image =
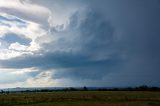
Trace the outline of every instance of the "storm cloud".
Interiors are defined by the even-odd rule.
[[[101,0],[99,3],[95,0],[91,1],[87,0],[75,1],[69,0],[70,4],[64,0],[60,1],[54,0],[53,1],[49,0],[43,1],[33,1],[34,6],[40,7],[46,11],[49,11],[49,15],[46,19],[49,25],[39,20],[34,23],[40,23],[38,27],[43,33],[41,36],[36,36],[33,40],[30,36],[31,42],[35,42],[37,48],[31,51],[27,49],[25,54],[23,54],[7,59],[0,60],[0,67],[2,70],[7,69],[21,70],[26,77],[23,79],[20,78],[13,81],[18,82],[22,82],[25,86],[24,82],[32,85],[31,81],[43,81],[45,77],[49,79],[45,82],[50,82],[51,85],[45,85],[48,86],[121,86],[133,86],[142,85],[159,86],[160,65],[159,67],[160,59],[160,45],[159,41],[160,27],[160,20],[159,22],[160,14],[159,12],[160,8],[160,2],[157,0],[152,1],[148,0],[135,1],[131,0]],[[0,39],[2,41],[15,43],[10,40],[6,38],[7,39]],[[21,44],[27,41],[27,39],[19,39]],[[66,12],[61,8],[65,4]],[[27,22],[30,20],[34,21],[34,19],[27,18]],[[32,70],[30,71],[24,71],[24,69]],[[44,4],[44,7],[38,6]],[[55,10],[59,12],[54,14]],[[10,80],[5,79],[8,83]],[[26,3],[32,3],[31,1]],[[57,2],[57,5],[53,4]],[[61,19],[65,19],[62,22]],[[44,73],[47,76],[43,76]],[[38,78],[38,80],[33,79]]]

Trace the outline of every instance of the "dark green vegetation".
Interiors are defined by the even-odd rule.
[[[160,106],[160,92],[142,91],[66,91],[68,92],[61,91],[57,92],[46,92],[22,93],[16,93],[4,94],[0,94],[0,106]]]

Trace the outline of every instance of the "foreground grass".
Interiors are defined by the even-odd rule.
[[[131,91],[133,92],[125,91],[77,91],[73,92],[60,92],[32,93],[22,93],[4,94],[0,94],[0,106],[160,106],[160,92],[151,92],[143,91],[145,92],[139,91]]]

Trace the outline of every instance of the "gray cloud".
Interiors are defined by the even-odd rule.
[[[35,67],[42,71],[49,70],[53,70],[55,79],[71,79],[73,82],[73,86],[77,82],[88,85],[95,86],[126,86],[130,85],[133,86],[145,84],[156,86],[159,86],[160,77],[159,79],[160,72],[159,69],[160,57],[159,34],[160,22],[159,20],[160,16],[159,12],[160,8],[158,0],[151,1],[149,0],[140,0],[142,1],[134,0],[123,0],[119,1],[113,0],[102,0],[101,2],[94,0],[91,2],[82,0],[81,3],[85,3],[89,6],[85,13],[81,13],[78,11],[74,13],[70,16],[70,23],[66,30],[58,31],[55,27],[51,28],[52,32],[50,35],[52,39],[57,38],[57,40],[52,42],[48,44],[42,44],[41,46],[43,49],[31,56],[27,55],[10,60],[5,60],[1,61],[1,67],[18,68],[22,68]],[[43,38],[39,38],[37,42],[44,39]],[[40,4],[43,1],[39,1]],[[61,24],[61,29],[63,26]],[[34,74],[35,75],[39,73]]]
[[[123,61],[121,59],[119,52],[118,54],[115,52],[116,48],[114,48],[114,40],[113,38],[114,34],[114,30],[110,23],[105,20],[98,14],[93,12],[89,12],[85,15],[85,19],[81,20],[79,18],[79,13],[77,12],[71,16],[70,20],[70,24],[67,29],[63,32],[58,32],[58,36],[63,36],[60,39],[49,44],[42,45],[43,48],[45,48],[45,51],[48,50],[48,52],[43,52],[41,51],[35,55],[31,56],[24,56],[10,60],[6,60],[2,61],[2,66],[4,67],[15,68],[20,68],[37,67],[41,70],[55,69],[59,70],[56,73],[55,78],[66,78],[77,79],[75,78],[82,79],[82,78],[89,79],[100,79],[106,74],[112,71],[113,67]],[[51,50],[58,47],[62,51],[54,51],[54,52]],[[41,53],[44,55],[39,55],[39,53]],[[77,35],[72,35],[75,34]],[[80,76],[75,76],[78,75]]]
[[[131,0],[127,1],[127,0],[118,1],[114,0],[113,1],[109,0],[107,1],[103,1],[103,3],[95,1],[94,2],[96,3],[90,3],[91,7],[100,13],[104,15],[103,16],[108,18],[116,28],[117,38],[118,42],[116,45],[120,51],[122,51],[126,59],[124,65],[120,68],[116,70],[120,70],[116,73],[114,71],[111,75],[106,75],[105,80],[108,84],[109,85],[119,85],[123,86],[128,85],[134,86],[135,85],[139,85],[146,84],[155,86],[159,86],[159,82],[160,80],[158,76],[160,75],[159,69],[160,69],[159,65],[158,64],[160,61],[160,56],[158,55],[160,51],[160,46],[159,42],[160,38],[159,36],[160,32],[158,29],[160,28],[160,22],[158,18],[160,18],[160,15],[158,11],[160,10],[160,5],[158,0],[151,1],[149,0],[140,0],[142,1],[134,0],[136,1]]]

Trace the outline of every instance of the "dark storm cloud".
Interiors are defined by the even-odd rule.
[[[126,58],[126,62],[125,65],[118,69],[119,71],[116,73],[113,72],[111,75],[106,75],[106,81],[108,81],[108,85],[122,85],[124,86],[129,85],[133,86],[134,85],[138,85],[145,84],[152,85],[154,86],[159,85],[160,78],[158,77],[160,74],[160,69],[159,65],[160,61],[160,42],[159,44],[160,38],[160,29],[159,31],[160,25],[160,12],[159,14],[160,9],[160,5],[159,0],[152,0],[154,1],[146,0],[120,0],[122,1],[115,0],[111,0],[99,2],[95,1],[89,5],[96,11],[100,13],[105,17],[111,20],[112,24],[117,27],[116,28],[117,34],[119,34],[117,46],[118,46],[118,49],[122,51]]]
[[[58,40],[48,44],[41,45],[45,50],[40,51],[41,55],[38,53],[32,56],[24,56],[10,60],[5,60],[1,61],[1,66],[4,67],[17,68],[21,68],[36,67],[43,71],[50,69],[56,69],[54,78],[59,79],[64,78],[68,78],[76,81],[83,82],[83,80],[85,84],[96,86],[126,86],[130,85],[133,86],[145,84],[148,85],[160,86],[159,84],[160,80],[159,76],[160,74],[160,65],[159,67],[160,59],[160,29],[160,4],[158,0],[106,0],[96,1],[98,0],[88,1],[90,0],[84,1],[81,2],[87,4],[90,12],[86,12],[86,16],[85,19],[80,19],[81,14],[78,12],[74,13],[70,18],[70,24],[67,30],[60,32],[53,30],[54,34],[56,34],[59,38]],[[60,48],[60,50],[55,51],[56,48]],[[92,81],[86,81],[90,79]],[[46,49],[48,52],[45,52]]]
[[[118,59],[111,64],[119,63],[115,65],[106,65],[101,69],[98,67],[96,68],[92,66],[92,68],[78,68],[82,71],[72,71],[67,74],[67,70],[62,76],[68,75],[70,77],[79,78],[83,79],[83,76],[88,76],[94,80],[96,77],[104,79],[99,81],[102,85],[119,86],[124,86],[128,85],[133,86],[145,84],[156,86],[159,86],[160,77],[159,79],[160,71],[160,65],[159,67],[160,59],[160,29],[159,31],[160,25],[160,4],[158,0],[152,0],[154,1],[146,0],[120,0],[122,1],[114,0],[106,0],[99,1],[93,0],[92,3],[90,1],[86,1],[92,10],[100,15],[104,24],[98,24],[99,27],[95,27],[97,22],[99,22],[99,18],[91,17],[82,24],[80,29],[82,33],[82,36],[90,35],[94,36],[94,39],[89,39],[84,37],[82,45],[84,44],[83,48],[83,52],[88,53],[88,52],[95,57],[99,54],[104,58],[108,57],[108,51],[112,54],[117,54],[112,57]],[[108,28],[110,30],[106,32],[106,27],[104,27],[109,24],[112,24],[112,26]],[[109,19],[109,23],[105,24],[107,21],[105,21]],[[107,36],[101,33],[106,33],[109,35]],[[93,85],[97,85],[97,82],[94,82]],[[94,69],[98,71],[89,71]],[[88,42],[89,40],[93,43]],[[114,25],[114,30],[112,27]],[[104,74],[101,76],[102,73]],[[75,26],[75,24],[72,25]],[[91,16],[93,15],[88,15]],[[104,71],[99,71],[100,70]]]

